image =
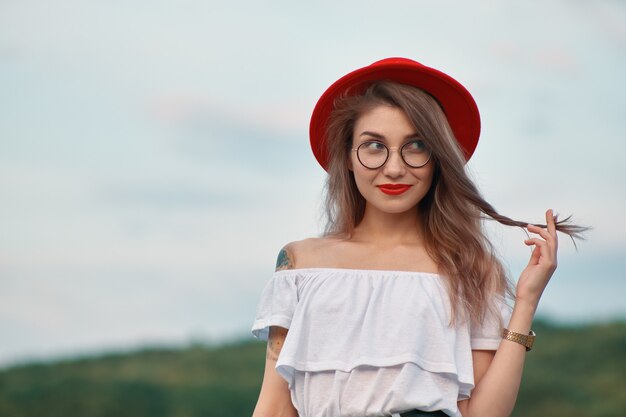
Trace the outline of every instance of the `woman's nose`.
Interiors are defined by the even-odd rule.
[[[402,158],[399,150],[390,150],[390,153],[388,159],[385,164],[383,173],[387,176],[392,177],[398,177],[404,175],[406,168],[405,164]]]

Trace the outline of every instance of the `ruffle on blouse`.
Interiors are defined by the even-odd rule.
[[[497,300],[502,316],[488,316],[481,326],[470,326],[468,321],[451,328],[449,299],[441,275],[418,272],[340,269],[323,268],[312,268],[277,271],[267,284],[262,294],[252,331],[255,336],[263,340],[267,339],[269,326],[279,326],[289,329],[275,369],[292,385],[295,371],[310,372],[334,370],[348,372],[360,366],[388,367],[411,363],[426,371],[453,375],[462,391],[468,392],[474,384],[471,349],[498,349],[502,322],[506,323],[507,307],[501,299]]]

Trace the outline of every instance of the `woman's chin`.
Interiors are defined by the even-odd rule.
[[[398,215],[405,214],[410,212],[415,214],[417,203],[413,204],[406,202],[402,202],[399,201],[395,202],[390,202],[387,204],[369,204],[375,211],[380,212],[386,214],[394,214]]]

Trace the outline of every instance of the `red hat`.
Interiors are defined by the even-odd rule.
[[[314,155],[323,168],[327,170],[328,158],[328,151],[326,145],[326,132],[328,120],[333,109],[335,100],[345,94],[354,95],[362,93],[372,82],[380,80],[388,80],[417,87],[425,91],[437,99],[442,107],[455,136],[464,151],[466,160],[470,159],[477,145],[480,133],[480,115],[476,104],[472,96],[461,84],[451,77],[435,69],[428,67],[410,59],[396,57],[380,60],[370,65],[351,72],[337,80],[322,94],[313,111],[310,123],[310,142]]]

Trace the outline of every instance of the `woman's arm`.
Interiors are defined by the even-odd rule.
[[[509,417],[516,402],[521,380],[526,353],[525,347],[518,343],[503,339],[495,353],[486,351],[473,351],[475,386],[470,399],[459,402],[459,409],[464,417]],[[531,225],[527,227],[530,232],[538,234],[541,238],[532,238],[525,240],[525,244],[535,246],[528,264],[518,280],[515,305],[507,328],[511,331],[524,334],[528,334],[542,293],[556,268],[557,263],[556,258],[558,243],[554,217],[551,209],[546,214],[547,230]]]
[[[252,417],[297,417],[298,413],[291,401],[291,396],[287,382],[275,371],[276,363],[288,332],[286,328],[275,326],[270,326],[266,354],[266,358],[264,375],[259,397]],[[283,247],[279,253],[276,264],[276,271],[287,269],[293,269],[295,265],[295,258],[293,254],[293,242]]]
[[[263,381],[259,396],[253,415],[253,417],[297,417],[298,413],[292,403],[290,393],[287,382],[276,371],[275,366],[286,336],[288,330],[281,327],[272,326],[270,328],[267,346],[265,368]]]

